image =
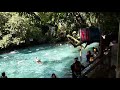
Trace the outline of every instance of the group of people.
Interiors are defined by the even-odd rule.
[[[85,67],[85,65],[84,67],[78,59],[78,57],[77,57],[73,60],[75,60],[73,64],[71,65],[72,77],[73,78],[81,78],[82,76],[81,77],[81,72]],[[93,48],[93,53],[92,55],[91,51],[88,51],[86,56],[87,62],[91,63],[92,62],[94,61],[94,58],[98,56],[98,49],[94,47]]]
[[[77,56],[74,60],[74,63],[71,65],[72,75],[73,78],[80,78],[81,76],[81,71],[85,68],[78,59],[78,58]],[[93,47],[93,54],[92,56],[91,51],[88,51],[86,57],[88,62],[92,62],[94,58],[95,57],[96,57],[98,53],[98,49]],[[36,57],[35,60],[36,63],[41,64],[42,63],[40,59]],[[54,72],[51,76],[51,78],[57,78],[56,74]],[[1,78],[7,78],[7,75],[6,77],[5,72],[3,72]]]
[[[86,56],[87,60],[87,62],[91,63],[92,62],[94,61],[94,58],[98,56],[98,49],[94,47],[93,48],[93,53],[92,55],[91,51],[88,51]]]
[[[74,57],[74,62],[71,66],[72,76],[72,78],[80,78],[81,76],[81,71],[85,68],[78,59],[78,57],[76,57],[75,59]],[[98,54],[98,49],[94,47],[93,48],[93,54],[91,54],[91,51],[88,51],[86,56],[87,60],[89,63],[93,62],[95,56],[96,57]],[[39,64],[43,63],[40,61],[42,60],[39,60],[36,56],[35,61]],[[57,78],[56,74],[54,72],[51,76],[51,78]]]

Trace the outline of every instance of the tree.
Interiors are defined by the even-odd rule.
[[[22,43],[28,43],[30,38],[31,38],[37,41],[46,41],[49,39],[50,39],[49,41],[53,39],[54,40],[57,38],[55,37],[59,38],[59,34],[63,33],[64,32],[67,34],[72,34],[73,31],[77,31],[81,28],[93,26],[100,26],[103,32],[104,30],[106,34],[107,33],[115,31],[116,31],[117,34],[118,26],[118,21],[117,21],[120,17],[120,13],[110,12],[1,12],[0,15],[0,42],[2,39],[2,44],[1,42],[0,47],[9,46],[10,44],[17,45],[21,44]],[[56,37],[49,36],[50,32],[48,25],[51,24],[56,27]],[[6,44],[6,45],[3,44],[7,43]]]

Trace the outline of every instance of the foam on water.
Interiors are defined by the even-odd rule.
[[[10,54],[14,54],[19,52],[16,50],[12,51],[11,50]]]

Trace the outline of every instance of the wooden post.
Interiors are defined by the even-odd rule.
[[[118,40],[118,48],[117,59],[117,63],[116,74],[116,78],[120,78],[120,20],[119,22],[119,27]]]

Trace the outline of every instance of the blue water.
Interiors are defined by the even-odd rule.
[[[9,53],[0,55],[0,72],[1,74],[4,70],[9,78],[50,78],[52,73],[54,73],[60,78],[71,77],[70,72],[70,65],[74,62],[74,58],[79,56],[79,52],[78,48],[74,48],[72,45],[68,44],[58,44],[54,45],[41,45],[25,49],[23,49],[12,51]],[[82,58],[83,58],[81,62],[83,63],[87,61],[86,60],[85,55],[88,50],[92,50],[90,49],[94,46],[98,46],[98,43],[94,43],[90,45],[84,50],[82,50]],[[42,64],[39,64],[35,62],[35,57],[37,57],[42,60]]]

